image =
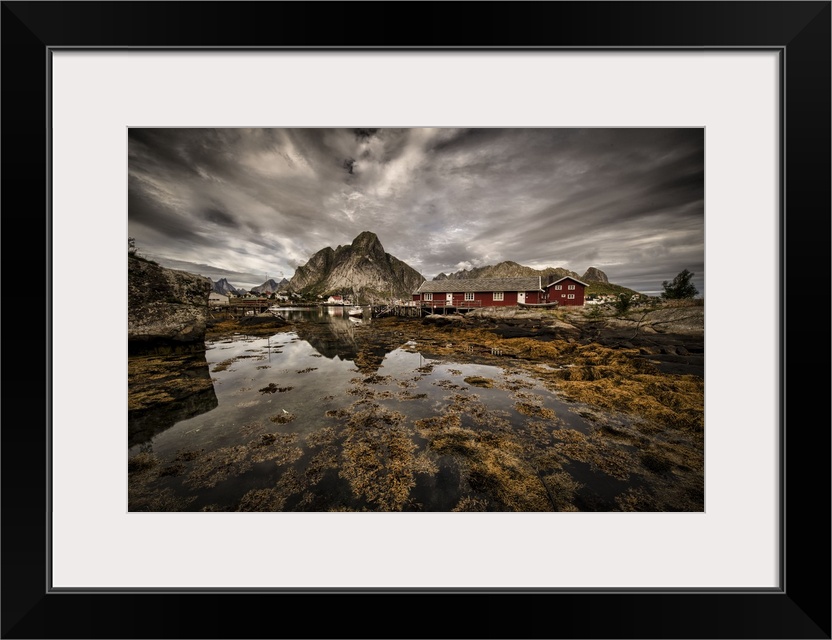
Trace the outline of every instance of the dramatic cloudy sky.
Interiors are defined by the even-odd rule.
[[[288,278],[320,248],[347,244],[363,230],[376,233],[386,251],[407,263],[429,279],[441,273],[510,260],[533,267],[564,267],[582,274],[590,265],[602,269],[611,281],[651,295],[661,292],[661,283],[685,269],[695,272],[694,283],[704,296],[704,133],[702,129],[444,129],[130,129],[129,134],[129,235],[135,238],[140,253],[166,266],[218,279],[225,276],[233,286],[249,288],[270,279]]]

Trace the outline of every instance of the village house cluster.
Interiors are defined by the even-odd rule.
[[[226,306],[236,301],[255,300],[267,300],[279,302],[285,302],[289,301],[291,297],[299,298],[299,295],[285,291],[257,294],[249,292],[236,295],[232,293],[226,294],[210,291],[208,300],[209,306]]]
[[[411,301],[395,300],[390,304],[435,309],[467,310],[485,307],[553,308],[614,303],[618,298],[614,295],[587,295],[586,290],[589,284],[570,276],[558,278],[551,276],[547,279],[542,276],[527,277],[462,279],[425,280],[413,294]],[[238,296],[210,292],[209,301],[210,306],[224,306],[243,303],[247,300],[270,300],[276,303],[284,303],[302,299],[299,294],[287,290],[273,293],[255,294],[251,292]],[[333,306],[353,306],[352,300],[347,295],[333,294],[328,296],[318,296],[318,304]],[[633,301],[643,297],[635,293]]]
[[[545,307],[568,306],[583,306],[586,301],[586,288],[589,284],[568,276],[545,283],[540,275],[535,277],[467,279],[452,279],[425,281],[413,295],[413,302],[438,309],[442,307],[460,309],[496,306]]]

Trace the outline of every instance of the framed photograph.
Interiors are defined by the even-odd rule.
[[[275,512],[303,514],[344,522],[344,513],[406,514],[409,529],[416,514],[449,515],[448,528],[498,514],[640,512],[704,513],[705,128],[653,127],[164,128],[132,126],[128,131],[129,202],[128,207],[128,508],[130,512]]]
[[[807,286],[828,274],[830,233],[830,2],[266,3],[2,3],[7,281],[32,280],[45,287],[45,304],[8,306],[4,445],[2,634],[4,638],[251,637],[830,638],[828,365],[815,362],[829,353],[829,293]],[[436,456],[401,458],[433,483],[405,496],[389,483],[362,484],[371,424],[336,437],[355,446],[343,467],[326,467],[320,437],[306,450],[287,441],[308,426],[300,412],[313,403],[327,420],[345,409],[319,389],[317,366],[333,367],[343,356],[328,336],[306,335],[307,353],[291,342],[217,343],[204,365],[214,401],[249,407],[266,398],[280,433],[262,415],[241,421],[231,441],[217,435],[205,412],[188,405],[191,432],[127,416],[132,296],[123,243],[129,254],[161,269],[183,267],[215,282],[232,272],[249,291],[276,278],[269,306],[280,312],[280,282],[317,250],[338,245],[406,257],[425,277],[417,291],[376,291],[363,282],[287,288],[341,313],[342,326],[369,321],[377,307],[472,311],[488,294],[491,306],[583,302],[607,276],[590,261],[597,256],[627,276],[628,289],[661,295],[691,284],[704,302],[703,392],[686,408],[676,387],[665,400],[668,420],[689,420],[676,431],[605,423],[606,439],[586,444],[578,424],[547,450],[532,444],[552,441],[539,397],[459,365],[441,379],[386,378],[359,348],[351,358],[360,377],[336,393],[426,405],[433,388],[458,392],[442,426],[417,412],[401,422],[440,453],[474,447],[459,412],[480,416],[495,445],[475,452],[480,465],[443,466]],[[515,257],[498,241],[500,219],[527,253],[567,208],[574,240],[540,268],[570,265],[537,287],[445,288],[432,277],[447,266],[465,271]],[[514,425],[500,406],[471,405],[471,386],[494,401],[522,404],[527,441],[494,438]],[[673,478],[675,490],[617,485],[613,460],[626,460],[650,478]],[[535,458],[538,484],[509,483],[494,471],[519,451]],[[568,450],[606,479],[581,494],[557,456]],[[255,462],[297,466],[293,491],[266,490]],[[222,270],[204,256],[208,246],[253,257]],[[252,246],[273,252],[277,237],[286,260],[267,273]],[[268,385],[269,359],[279,354],[292,377]],[[330,471],[328,500],[300,485]],[[269,229],[257,211],[275,209],[280,196],[281,230]],[[648,366],[690,366],[693,361],[656,353]],[[407,614],[404,632],[368,619]],[[466,190],[441,180],[465,163]],[[479,253],[459,254],[472,242],[452,241],[468,225]],[[653,383],[631,404],[659,398],[663,390]],[[405,220],[437,220],[435,237]],[[225,374],[246,359],[247,384]],[[259,290],[236,303],[245,319],[244,306],[262,303]],[[293,611],[294,620],[268,620],[264,611]],[[33,318],[43,319],[44,338],[30,339]],[[609,402],[623,398],[620,381],[605,390]],[[264,169],[278,155],[292,172]],[[367,318],[344,314],[353,297]],[[593,375],[570,377],[587,394]],[[353,217],[373,225],[352,237]],[[358,206],[371,189],[379,206]],[[456,493],[437,480],[453,474]],[[141,465],[157,470],[137,480]]]

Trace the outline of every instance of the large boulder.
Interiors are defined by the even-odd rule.
[[[130,354],[166,351],[178,352],[203,350],[208,313],[208,298],[213,286],[209,278],[181,271],[168,269],[140,258],[130,257],[128,261],[128,346]]]

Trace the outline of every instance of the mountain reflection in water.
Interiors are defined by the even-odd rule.
[[[202,354],[135,356],[129,359],[130,406],[128,412],[128,446],[132,448],[149,442],[157,435],[175,425],[215,409],[219,403],[215,387],[216,379],[212,379],[210,365],[222,371],[227,367],[220,362],[209,362],[204,351]],[[301,340],[314,350],[310,357],[322,356],[332,360],[353,364],[359,372],[370,374],[377,369],[388,350],[376,348],[368,349],[368,363],[364,363],[360,357],[356,334],[356,325],[369,323],[370,319],[358,321],[348,316],[347,309],[340,307],[315,307],[311,308],[287,308],[280,311],[281,315],[294,326],[296,332],[275,335],[273,341],[267,337],[263,358],[270,361],[273,353],[281,353],[280,340],[289,338],[291,345]],[[224,350],[226,340],[216,345],[209,342],[208,349]],[[241,334],[238,339],[250,342],[257,340]],[[240,360],[254,358],[246,353],[239,356]],[[284,344],[281,349],[287,349],[289,345]],[[259,369],[268,368],[264,364]]]
[[[318,312],[284,311],[280,314],[290,322],[296,323],[297,336],[306,341],[320,354],[331,359],[337,357],[343,360],[355,360],[359,350],[355,334],[356,325],[350,321],[343,307],[319,307]]]

